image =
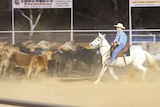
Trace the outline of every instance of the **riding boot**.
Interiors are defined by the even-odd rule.
[[[112,62],[110,61],[108,66],[111,67],[113,67],[114,59]]]

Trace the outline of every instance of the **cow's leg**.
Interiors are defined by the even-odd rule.
[[[55,65],[54,74],[58,75],[58,67],[56,62]]]
[[[29,70],[25,69],[26,75],[27,73],[26,77],[27,79],[31,79],[31,77],[32,69],[30,68],[27,69]]]
[[[59,65],[60,65],[58,61],[56,59],[55,64],[55,66],[54,73],[59,76]]]
[[[0,75],[2,75],[3,71],[3,67],[1,63],[0,68]]]
[[[11,64],[9,67],[9,73],[11,79],[13,76],[13,71],[15,67],[15,65]]]
[[[7,71],[9,67],[9,60],[8,60],[4,62],[4,66],[2,72],[3,70],[2,74],[3,78],[5,76]]]
[[[38,66],[37,69],[35,71],[33,78],[36,78],[38,74],[41,70],[40,66],[39,68]]]
[[[2,77],[4,77],[7,71],[8,67],[9,66],[5,65],[4,66],[2,70]]]
[[[96,65],[92,64],[91,63],[90,70],[90,76],[93,76],[95,73],[97,69]]]
[[[72,61],[70,60],[68,60],[66,64],[67,65],[63,65],[65,66],[63,71],[66,77],[67,75],[68,77],[68,73],[72,71]]]

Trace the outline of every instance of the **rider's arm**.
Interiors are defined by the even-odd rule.
[[[117,32],[116,36],[113,42],[113,44],[114,46],[119,45],[119,41],[120,37],[119,32]]]
[[[124,32],[120,32],[120,37],[118,43],[118,44],[123,43],[121,44],[126,44],[127,40],[127,36]]]

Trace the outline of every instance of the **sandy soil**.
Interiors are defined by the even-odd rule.
[[[142,81],[140,78],[141,73],[136,71],[132,74],[130,68],[116,68],[115,73],[119,76],[120,80],[118,81],[114,80],[108,72],[105,73],[102,80],[99,84],[92,84],[96,79],[98,75],[98,71],[94,76],[83,76],[75,72],[67,77],[54,77],[40,76],[36,79],[31,80],[27,80],[20,78],[0,78],[0,98],[6,98],[25,101],[33,101],[46,103],[59,104],[76,106],[81,107],[160,107],[160,72],[156,72],[150,69],[146,76],[146,80]],[[0,105],[0,107],[5,107],[4,105]]]

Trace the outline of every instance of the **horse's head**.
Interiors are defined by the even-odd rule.
[[[99,34],[98,37],[97,37],[91,42],[90,42],[89,46],[92,48],[97,48],[102,46],[102,43],[105,38],[105,34],[99,33],[97,34]]]

